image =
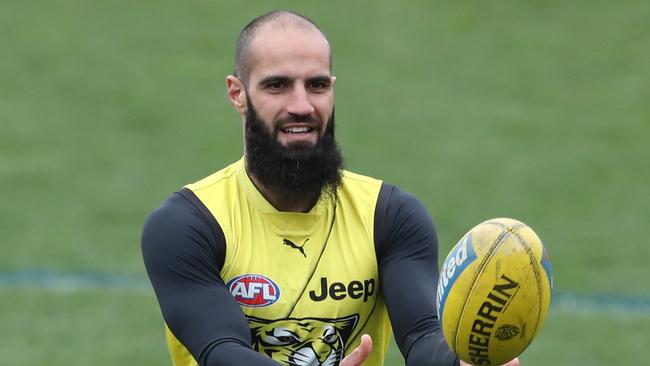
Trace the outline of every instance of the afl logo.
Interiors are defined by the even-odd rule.
[[[251,307],[263,307],[268,306],[276,302],[280,297],[280,288],[270,279],[261,275],[251,274],[245,274],[231,279],[227,284],[228,289],[237,302],[241,305]]]

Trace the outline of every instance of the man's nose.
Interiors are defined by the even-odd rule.
[[[305,116],[310,115],[316,110],[310,100],[309,95],[307,91],[304,86],[299,86],[294,89],[287,107],[287,112],[293,115],[300,116]]]

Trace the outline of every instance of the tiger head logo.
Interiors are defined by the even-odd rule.
[[[342,360],[345,352],[345,345],[353,331],[358,321],[358,315],[353,315],[348,317],[336,319],[316,318],[293,318],[273,320],[269,320],[253,317],[247,317],[253,340],[253,348],[258,351],[285,365],[292,366],[336,366]]]

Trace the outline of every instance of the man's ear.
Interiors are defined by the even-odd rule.
[[[235,108],[240,114],[245,114],[247,109],[247,98],[243,82],[233,75],[229,75],[226,79],[227,92],[228,98]]]

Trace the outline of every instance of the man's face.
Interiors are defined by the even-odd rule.
[[[265,122],[267,129],[275,134],[278,142],[285,147],[314,147],[326,129],[326,125],[332,114],[334,102],[332,85],[335,79],[330,73],[330,48],[324,37],[316,29],[304,29],[293,27],[273,27],[265,26],[257,31],[250,47],[249,72],[247,96],[255,106],[259,119]]]
[[[269,131],[267,127],[270,123],[260,119],[253,104],[249,100],[245,124],[246,164],[247,171],[267,188],[288,199],[304,198],[313,199],[320,196],[323,192],[334,193],[341,182],[342,157],[334,136],[334,115],[326,122],[327,128],[314,146],[296,143],[285,146],[278,141],[277,132]]]

